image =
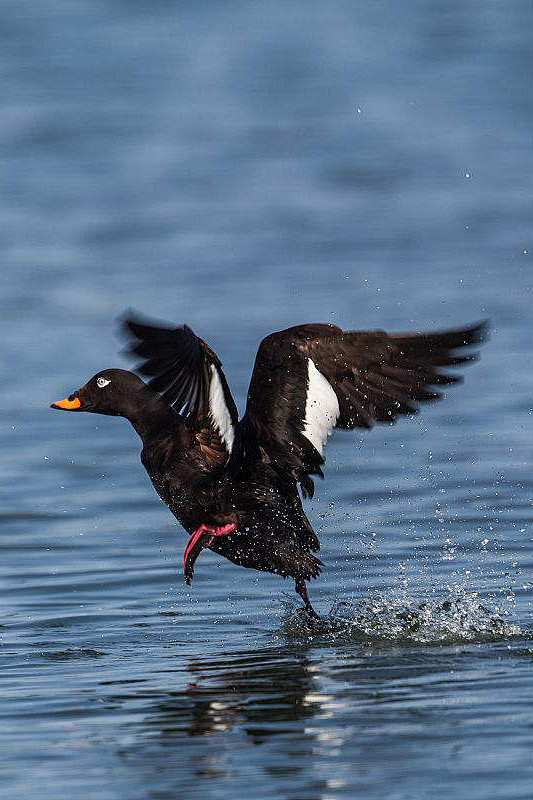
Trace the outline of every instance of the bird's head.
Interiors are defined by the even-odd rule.
[[[74,391],[68,398],[52,403],[51,408],[69,411],[85,411],[107,415],[122,416],[129,418],[136,415],[138,408],[146,399],[146,395],[153,395],[144,382],[135,374],[129,371],[120,369],[107,369],[96,374],[81,388]]]

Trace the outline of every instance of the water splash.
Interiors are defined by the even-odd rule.
[[[358,603],[340,601],[334,604],[329,614],[317,620],[311,619],[302,608],[287,607],[287,612],[282,624],[282,632],[286,637],[311,640],[324,639],[337,642],[375,640],[394,643],[447,644],[466,642],[482,642],[528,636],[519,626],[505,619],[505,613],[481,601],[476,593],[458,591],[439,601],[408,598],[395,599],[378,593]]]

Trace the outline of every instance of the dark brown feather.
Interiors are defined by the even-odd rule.
[[[481,343],[487,335],[487,322],[482,322],[466,328],[432,333],[390,334],[380,331],[344,331],[333,325],[315,324],[298,326],[266,336],[259,348],[249,389],[246,413],[243,422],[254,430],[261,447],[270,459],[299,481],[307,493],[312,494],[313,485],[309,475],[321,474],[322,457],[304,435],[308,358],[312,359],[317,370],[328,380],[338,399],[340,412],[336,427],[350,429],[357,427],[368,428],[379,422],[394,422],[398,416],[418,413],[418,404],[438,400],[443,394],[435,388],[460,382],[463,377],[442,369],[470,363],[478,358],[476,353],[458,354],[457,350]]]
[[[136,368],[137,372],[149,378],[148,384],[178,413],[192,425],[206,466],[210,469],[218,469],[227,462],[230,454],[219,432],[213,422],[209,404],[209,391],[212,367],[215,368],[221,383],[225,402],[235,430],[238,422],[237,410],[222,369],[220,360],[214,351],[187,326],[173,327],[146,319],[131,311],[122,319],[122,327],[130,341],[127,354],[142,357]]]

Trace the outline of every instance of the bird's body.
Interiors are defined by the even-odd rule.
[[[112,369],[99,373],[68,399],[53,405],[68,410],[84,410],[127,417],[140,435],[143,445],[141,459],[157,492],[190,536],[184,555],[185,579],[191,581],[195,560],[205,546],[239,565],[292,578],[310,613],[315,614],[307,596],[306,581],[319,575],[321,563],[314,555],[320,544],[303,510],[298,485],[304,496],[314,494],[312,475],[322,476],[323,448],[333,428],[373,427],[374,422],[393,422],[397,416],[415,413],[420,402],[436,399],[441,395],[431,387],[458,382],[458,377],[441,370],[474,360],[475,354],[457,355],[457,350],[481,342],[487,327],[483,324],[441,333],[388,335],[382,332],[345,332],[333,326],[318,324],[297,326],[264,338],[257,354],[244,417],[240,420],[217,355],[187,327],[169,328],[130,318],[124,324],[132,342],[130,352],[143,358],[136,371],[151,378],[147,385],[132,372]]]
[[[163,408],[158,411],[152,410],[158,426],[137,426],[143,442],[141,460],[158,494],[190,536],[203,525],[215,529],[231,525],[237,525],[236,531],[215,538],[208,547],[236,564],[305,581],[320,574],[320,563],[308,550],[319,550],[319,543],[304,512],[295,480],[283,478],[275,468],[261,459],[255,460],[248,470],[233,475],[226,469],[212,471],[206,468],[205,461],[193,427],[185,419],[174,414],[168,419]],[[192,578],[192,564],[187,579]]]

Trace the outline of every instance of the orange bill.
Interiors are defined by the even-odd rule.
[[[51,404],[51,408],[55,408],[63,410],[67,410],[71,411],[78,410],[81,406],[81,401],[75,396],[72,400],[68,399],[61,400]]]

